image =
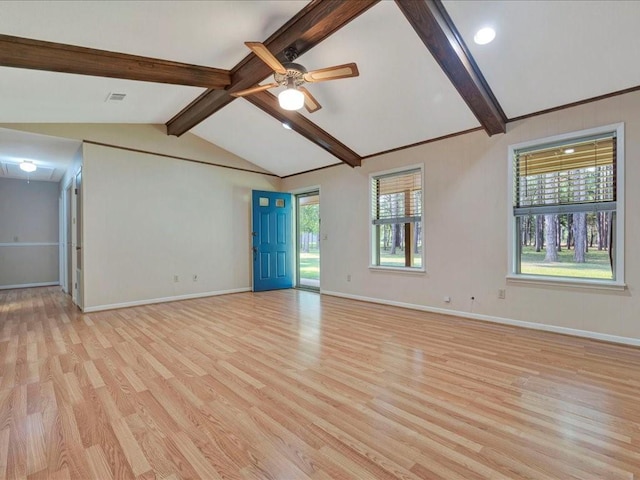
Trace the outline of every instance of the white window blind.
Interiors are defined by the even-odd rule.
[[[398,224],[414,222],[420,222],[422,213],[422,177],[420,168],[412,170],[372,177],[372,221],[374,225],[391,224]]]
[[[612,132],[578,139],[569,143],[544,145],[529,149],[516,150],[513,161],[514,175],[514,215],[581,212],[607,211],[616,210],[616,134]]]

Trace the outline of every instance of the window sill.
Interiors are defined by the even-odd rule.
[[[625,283],[610,281],[601,281],[585,279],[558,278],[534,275],[521,275],[511,274],[506,277],[507,283],[520,284],[527,284],[549,286],[553,286],[602,290],[624,291],[627,287]]]
[[[369,270],[373,272],[386,272],[406,274],[421,275],[426,273],[426,270],[424,268],[398,267],[373,266],[372,266],[369,266]]]

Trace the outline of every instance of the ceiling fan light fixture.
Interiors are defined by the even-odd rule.
[[[32,172],[36,171],[37,167],[33,162],[29,161],[22,161],[19,166],[21,170],[22,170],[28,173],[32,173]]]
[[[292,111],[301,109],[304,105],[304,94],[300,91],[294,87],[288,88],[279,93],[278,100],[280,107],[286,110]]]

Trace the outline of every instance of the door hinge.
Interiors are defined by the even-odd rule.
[[[75,188],[74,191],[74,192],[77,196],[78,193],[78,190],[79,189]]]
[[[251,234],[254,238],[255,237],[257,236],[257,232],[253,231],[252,230]]]

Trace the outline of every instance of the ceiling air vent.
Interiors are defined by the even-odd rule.
[[[126,93],[109,93],[105,101],[108,102],[115,102],[122,101],[126,97]]]

